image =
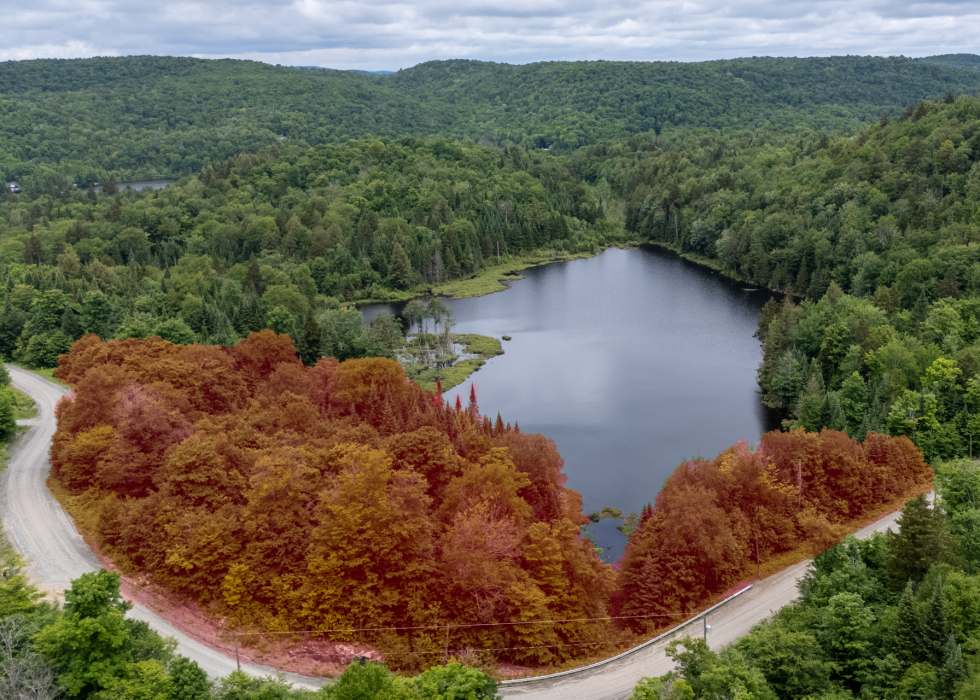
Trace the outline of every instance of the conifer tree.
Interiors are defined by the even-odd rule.
[[[915,607],[915,602],[912,583],[908,581],[898,604],[898,617],[890,645],[892,652],[905,668],[910,666],[920,659],[922,649],[919,622]]]
[[[897,591],[909,581],[922,581],[930,566],[944,557],[944,545],[942,513],[930,508],[924,494],[906,504],[898,521],[899,532],[892,535],[890,543],[891,556],[888,567],[890,586]]]
[[[401,243],[396,241],[393,248],[389,265],[388,274],[389,278],[398,289],[408,289],[411,285],[411,276],[412,270],[410,261]]]
[[[920,626],[922,637],[922,655],[926,661],[938,668],[943,665],[946,645],[951,631],[948,617],[946,600],[942,590],[941,581],[937,581],[933,594],[923,615]]]
[[[305,365],[310,366],[314,366],[321,356],[321,347],[322,339],[321,330],[313,315],[312,311],[308,311],[306,317],[305,323],[297,345],[297,353]]]
[[[936,694],[941,700],[952,700],[955,694],[957,684],[966,677],[967,671],[959,644],[957,643],[954,635],[950,634],[945,645],[943,653],[943,664],[940,668],[937,675]]]

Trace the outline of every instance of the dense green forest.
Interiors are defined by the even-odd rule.
[[[844,430],[861,440],[870,430],[911,436],[929,459],[971,455],[974,437],[980,437],[980,353],[977,297],[980,287],[980,101],[970,97],[912,104],[898,119],[883,120],[850,137],[784,133],[763,139],[752,133],[688,135],[669,140],[652,135],[582,150],[573,157],[574,168],[589,180],[606,182],[626,199],[625,224],[632,233],[680,250],[736,276],[788,293],[782,308],[771,302],[760,320],[759,336],[765,347],[759,382],[767,405],[787,411],[789,424],[817,431],[823,426]]]
[[[302,358],[312,365],[321,357],[390,356],[401,341],[401,329],[388,316],[362,330],[360,312],[340,305],[352,300],[385,299],[478,273],[525,251],[545,249],[557,254],[591,252],[626,238],[620,223],[605,216],[610,191],[584,183],[546,153],[517,147],[493,151],[479,146],[404,138],[302,148],[278,145],[254,155],[240,155],[162,191],[87,192],[75,189],[56,195],[10,197],[0,205],[0,284],[3,313],[0,322],[0,354],[34,366],[53,366],[74,340],[91,331],[105,338],[157,335],[177,343],[200,342],[233,345],[253,331],[268,327],[297,337]]]
[[[915,59],[922,62],[937,65],[941,65],[959,69],[976,71],[980,70],[980,56],[973,54],[945,54]]]
[[[793,700],[797,698],[881,698],[891,700],[968,700],[980,693],[980,666],[976,655],[980,648],[980,552],[975,524],[980,521],[976,498],[980,477],[977,461],[963,460],[937,463],[937,490],[941,505],[930,506],[924,496],[910,502],[901,513],[899,534],[879,534],[863,542],[852,537],[819,555],[799,585],[801,597],[737,642],[716,653],[709,650],[703,639],[693,638],[673,642],[668,649],[678,668],[666,676],[642,680],[630,700],[714,698],[741,696],[735,689],[758,700]]]
[[[32,192],[48,192],[98,181],[188,175],[242,152],[254,152],[283,138],[304,144],[339,143],[355,137],[412,135],[466,138],[488,145],[523,144],[565,150],[627,134],[677,127],[791,127],[852,130],[859,124],[902,109],[908,103],[941,95],[980,92],[980,76],[973,71],[898,57],[755,58],[697,63],[585,62],[538,63],[521,66],[470,61],[429,62],[391,75],[273,66],[256,62],[144,56],[74,60],[43,60],[0,63],[0,172]]]

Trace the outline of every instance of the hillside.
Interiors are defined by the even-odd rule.
[[[951,67],[956,69],[974,71],[980,71],[980,56],[973,54],[945,54],[920,58],[916,60],[926,63]]]
[[[17,180],[29,190],[44,191],[104,180],[187,175],[240,152],[254,152],[283,138],[312,145],[367,136],[434,135],[500,144],[509,142],[568,149],[624,134],[673,127],[807,127],[815,129],[850,129],[919,100],[943,95],[980,92],[980,74],[903,58],[846,57],[802,59],[757,58],[699,63],[639,63],[617,62],[541,63],[522,66],[465,61],[430,62],[390,75],[370,75],[347,71],[284,67],[246,61],[141,56],[137,57],[9,62],[0,64],[0,165],[5,180]]]
[[[980,430],[980,147],[980,99],[965,97],[919,104],[897,119],[872,125],[852,137],[774,137],[762,143],[750,133],[669,139],[636,138],[624,143],[600,144],[575,155],[576,169],[588,180],[604,181],[626,198],[626,227],[631,233],[673,247],[734,275],[788,293],[790,301],[778,309],[771,303],[759,324],[765,359],[759,374],[765,402],[788,413],[788,425],[819,431],[824,425],[862,439],[870,430],[911,437],[930,460],[968,455]]]

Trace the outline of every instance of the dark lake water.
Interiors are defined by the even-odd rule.
[[[555,441],[565,463],[569,486],[582,494],[586,513],[609,506],[621,509],[626,516],[654,500],[666,477],[682,462],[697,455],[712,457],[740,439],[756,445],[762,433],[778,427],[778,420],[760,404],[756,376],[762,350],[753,335],[768,292],[735,282],[656,247],[629,250],[609,249],[596,257],[530,269],[506,291],[473,299],[447,300],[455,318],[455,332],[513,337],[503,343],[505,354],[491,360],[473,376],[481,412],[495,418],[498,410],[506,422],[519,422],[522,432],[538,432]],[[620,558],[626,539],[616,528],[618,521],[607,519],[589,527],[607,562]],[[451,402],[459,392],[466,404],[470,381],[445,395]],[[369,319],[386,307],[397,314],[399,307],[376,306],[363,309]]]

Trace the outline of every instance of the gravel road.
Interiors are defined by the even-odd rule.
[[[63,591],[70,587],[70,582],[84,573],[100,570],[100,563],[78,533],[70,517],[51,494],[46,485],[50,467],[48,457],[51,440],[56,428],[54,409],[56,402],[68,393],[65,388],[28,371],[7,364],[14,386],[35,400],[39,412],[35,418],[19,422],[30,427],[19,441],[7,467],[0,477],[0,512],[5,536],[28,563],[27,572],[31,581],[40,589],[63,600]],[[176,638],[179,653],[194,660],[213,678],[227,675],[236,669],[235,661],[186,635],[142,605],[135,605],[128,616],[148,622],[159,634]],[[243,663],[241,670],[258,677],[275,675],[275,668]],[[319,688],[322,681],[286,673],[287,680],[300,687]]]
[[[672,669],[674,663],[664,654],[671,637],[661,641],[601,667],[554,679],[531,680],[518,683],[507,683],[501,687],[501,695],[506,698],[520,698],[528,700],[622,700],[629,697],[635,684],[643,677],[662,675]],[[754,584],[752,588],[710,614],[707,623],[713,628],[708,638],[710,648],[717,650],[747,634],[753,626],[798,597],[797,583],[811,563],[808,559]],[[899,514],[894,513],[855,533],[858,538],[869,538],[875,531],[897,530],[896,521]],[[698,621],[677,633],[674,637],[695,636],[703,634],[703,624]]]
[[[37,401],[38,417],[22,423],[30,427],[18,444],[8,466],[0,478],[0,512],[6,537],[28,562],[30,580],[41,589],[59,596],[75,577],[100,568],[100,563],[78,534],[73,523],[45,486],[49,470],[48,452],[55,429],[54,405],[68,390],[33,373],[7,365],[14,385]],[[505,684],[500,688],[503,697],[533,700],[621,700],[628,698],[636,681],[645,676],[661,675],[671,669],[673,663],[664,655],[669,639],[665,640],[598,668],[559,678]],[[716,650],[747,634],[754,625],[797,597],[797,581],[803,576],[810,562],[804,561],[768,578],[709,615],[708,621],[713,629],[708,642]],[[190,638],[143,606],[135,606],[129,615],[146,621],[161,634],[178,639],[178,652],[196,661],[212,677],[225,676],[236,668],[234,660]],[[869,537],[873,532],[896,528],[897,512],[857,532],[857,537]],[[315,688],[321,684],[317,680],[287,673],[287,679],[297,686]],[[274,668],[243,664],[242,669],[255,677],[275,674]],[[677,635],[700,634],[703,626],[698,621]]]

